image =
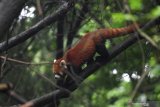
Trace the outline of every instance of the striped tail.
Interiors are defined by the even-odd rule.
[[[133,24],[131,25],[130,25],[126,27],[120,28],[106,29],[100,29],[101,34],[103,38],[108,39],[108,38],[112,38],[124,35],[130,33],[132,33],[138,29],[136,28],[140,26],[137,24]]]

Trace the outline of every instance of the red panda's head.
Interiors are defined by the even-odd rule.
[[[67,69],[66,61],[61,58],[62,59],[54,60],[53,67],[53,72],[55,75],[56,80],[57,79],[64,75],[65,73],[66,68]]]

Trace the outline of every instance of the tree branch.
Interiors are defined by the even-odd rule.
[[[1,43],[0,44],[0,52],[6,51],[6,50],[11,48],[23,42],[31,37],[32,37],[41,30],[47,26],[48,26],[53,23],[57,21],[60,16],[66,14],[70,9],[71,8],[73,7],[74,1],[75,0],[69,0],[69,2],[65,2],[57,11],[50,15],[46,17],[42,20],[40,21],[36,24],[27,30],[21,33],[16,36],[13,37],[8,40],[8,43],[5,42],[7,41],[5,41]]]
[[[63,55],[63,45],[64,41],[63,43],[64,31],[64,17],[66,16],[61,16],[63,17],[59,17],[59,19],[57,23],[57,32],[56,37],[57,41],[56,39],[56,46],[57,44],[56,49],[56,59],[58,59],[62,57]]]
[[[81,72],[79,76],[84,80],[85,79],[92,74],[98,69],[102,66],[108,63],[109,62],[118,55],[126,49],[135,43],[140,39],[142,39],[136,32],[136,36],[135,34],[129,35],[132,36],[132,37],[125,41],[119,45],[118,45],[110,51],[110,55],[107,59],[99,61],[94,62],[94,63],[87,67]],[[22,107],[29,107],[38,106],[42,106],[49,103],[50,101],[55,102],[60,99],[65,98],[69,96],[69,93],[68,92],[63,90],[58,89],[54,91],[39,98],[34,99],[21,106]],[[78,87],[72,79],[70,83],[70,84],[63,88],[69,89],[67,90],[73,91],[78,88]],[[151,27],[152,27],[158,23],[155,22],[159,19],[158,18],[154,20],[147,23],[142,29],[147,29]]]

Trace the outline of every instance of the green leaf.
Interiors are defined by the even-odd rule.
[[[156,61],[155,57],[151,57],[149,61],[150,66],[155,66],[156,65]]]
[[[131,14],[125,14],[125,19],[131,21],[136,21],[137,19],[137,17]]]
[[[155,77],[156,77],[160,76],[160,65],[155,66],[151,71],[151,74]]]
[[[160,16],[160,6],[155,7],[157,8],[152,9],[150,13],[148,14],[149,18],[155,18]]]
[[[112,19],[113,23],[123,23],[125,20],[125,15],[122,13],[113,13],[112,15]]]
[[[129,0],[129,4],[131,9],[137,11],[137,10],[141,10],[142,8],[142,0]]]

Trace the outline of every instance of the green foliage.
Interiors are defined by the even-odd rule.
[[[99,27],[95,21],[94,20],[90,20],[79,30],[79,34],[82,35],[83,35],[88,32],[94,31]]]
[[[160,75],[160,65],[156,65],[156,67],[155,65],[151,71],[151,74],[155,77],[159,77]]]
[[[143,1],[142,3],[143,0],[129,0],[129,4],[132,10],[138,11],[136,10],[142,10],[143,5]]]
[[[125,21],[125,15],[122,13],[112,13],[112,19],[114,23],[124,23]]]
[[[152,19],[160,16],[160,6],[156,6],[158,7],[153,8],[149,14],[148,15],[149,18],[153,18]]]
[[[123,24],[127,21],[136,21],[137,17],[131,14],[125,14],[120,12],[118,13],[112,13],[112,22],[114,27],[121,27],[119,25]]]

